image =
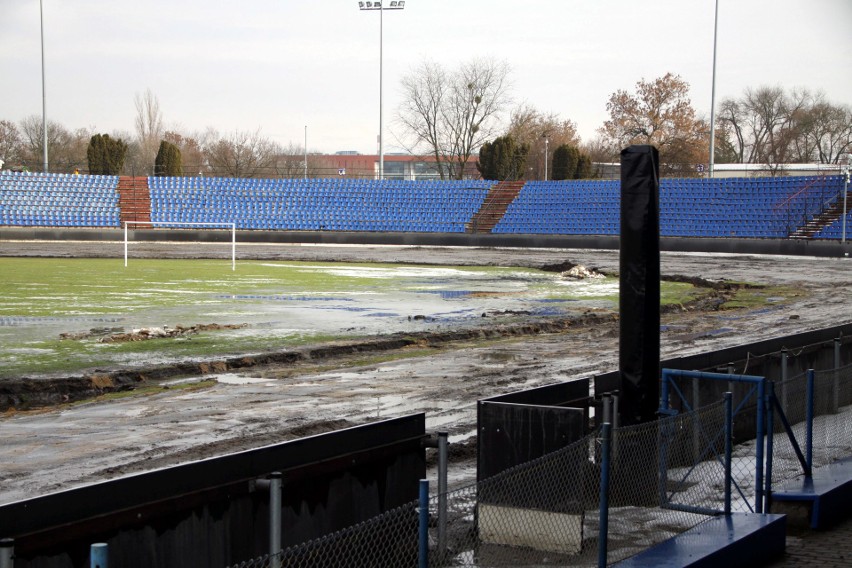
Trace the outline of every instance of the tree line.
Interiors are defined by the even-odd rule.
[[[507,63],[488,59],[474,59],[451,70],[434,62],[423,62],[401,78],[402,101],[396,112],[393,133],[401,147],[432,165],[441,179],[460,179],[470,175],[473,164],[485,179],[578,179],[597,175],[593,164],[618,162],[620,149],[632,144],[653,144],[660,150],[662,176],[698,176],[697,165],[709,163],[710,120],[691,105],[688,83],[672,72],[651,80],[641,79],[630,88],[617,90],[605,101],[608,117],[591,140],[581,141],[576,123],[555,113],[545,113],[526,103],[515,104],[511,92],[511,70]],[[149,90],[136,96],[135,132],[100,133],[87,129],[70,130],[55,122],[47,121],[47,139],[50,171],[86,170],[92,173],[116,173],[128,175],[200,175],[242,177],[300,177],[305,175],[305,148],[293,143],[283,146],[263,136],[260,130],[221,133],[212,128],[191,134],[165,129],[158,98]],[[852,108],[828,101],[823,92],[767,86],[746,89],[742,96],[723,98],[716,111],[714,164],[745,163],[777,168],[784,163],[837,163],[852,150]],[[43,170],[43,125],[40,116],[30,116],[17,123],[0,119],[0,158],[7,167]],[[313,178],[335,173],[323,169],[321,158],[309,154],[306,173]]]

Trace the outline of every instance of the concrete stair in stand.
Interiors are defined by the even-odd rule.
[[[825,228],[831,225],[842,217],[843,211],[843,203],[842,199],[838,199],[833,205],[809,221],[804,226],[800,227],[790,235],[790,238],[797,239],[812,239],[815,234]]]
[[[505,214],[509,205],[516,199],[526,181],[502,181],[491,188],[482,205],[466,228],[466,233],[489,233]]]
[[[120,176],[118,186],[120,214],[120,220],[123,227],[125,222],[151,222],[151,203],[147,177],[142,177]]]

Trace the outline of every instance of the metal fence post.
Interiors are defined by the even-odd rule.
[[[429,511],[429,481],[421,478],[419,486],[419,531],[418,568],[428,568],[428,533]]]
[[[14,564],[14,540],[10,538],[5,538],[0,541],[0,568],[13,568]]]
[[[278,568],[280,565],[280,559],[278,555],[282,549],[282,472],[272,472],[269,476],[269,540],[270,568]]]
[[[814,369],[807,370],[806,395],[806,424],[805,457],[808,473],[812,473],[813,453],[813,433],[814,411],[814,384],[815,374]]]
[[[763,513],[764,481],[764,451],[766,440],[766,422],[765,411],[769,401],[767,390],[771,393],[773,392],[773,385],[771,381],[761,380],[758,384],[756,427],[756,438],[755,455],[756,459],[755,476],[755,513]]]
[[[760,404],[765,406],[765,421],[767,434],[766,439],[765,463],[758,463],[758,466],[765,468],[764,475],[764,485],[761,503],[765,500],[771,500],[771,495],[774,453],[774,401],[775,397],[774,382],[767,380],[766,387],[765,402]],[[758,511],[756,508],[756,512],[763,512],[763,507]]]
[[[733,375],[735,370],[735,367],[733,363],[729,362],[727,365],[726,370],[728,375]],[[734,386],[736,382],[728,380],[728,390],[733,393],[735,388]]]
[[[841,337],[839,337],[834,339],[834,359],[833,394],[833,398],[832,407],[833,413],[837,413],[840,406],[840,371],[841,363]]]
[[[725,461],[724,466],[725,470],[724,487],[724,515],[731,515],[732,470],[733,423],[733,403],[732,405],[733,396],[731,391],[724,393],[725,417]]]
[[[697,411],[701,404],[699,391],[700,387],[700,379],[697,377],[693,377],[692,382],[692,410]],[[700,432],[699,428],[693,428],[693,455],[697,457],[701,455],[701,445]]]
[[[90,546],[90,568],[108,568],[108,545],[105,543],[95,543]]]
[[[789,375],[788,363],[789,361],[789,351],[786,347],[781,350],[781,407],[785,413],[789,412],[787,392],[788,390],[788,385],[787,383]]]
[[[438,448],[439,454],[438,473],[438,553],[442,558],[446,551],[447,504],[448,455],[448,431],[438,432]]]
[[[605,568],[607,564],[608,517],[609,501],[610,469],[610,445],[612,432],[610,423],[603,423],[601,429],[601,477],[599,503],[599,530],[598,563],[599,568]]]

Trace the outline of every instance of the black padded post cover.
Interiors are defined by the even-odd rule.
[[[660,358],[660,250],[659,227],[659,154],[655,147],[648,145],[632,145],[621,152],[620,288],[620,333],[619,368],[621,379],[619,410],[621,426],[655,420],[659,402]]]

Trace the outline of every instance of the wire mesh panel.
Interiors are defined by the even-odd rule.
[[[724,504],[724,421],[724,404],[717,403],[698,410],[640,425],[617,429],[613,433],[607,562],[614,562],[631,556],[653,545],[686,530],[707,519],[707,515],[722,511]]]
[[[445,542],[441,542],[439,527],[431,529],[430,566],[482,566],[567,565],[576,564],[578,556],[589,550],[595,551],[596,542],[584,538],[586,512],[597,507],[599,471],[594,462],[594,436],[588,436],[564,448],[480,482],[475,486],[448,493],[448,517]],[[431,508],[438,510],[438,497],[432,500]]]
[[[815,372],[813,387],[812,464],[814,468],[826,465],[840,459],[852,456],[852,365],[838,369]],[[795,440],[794,444],[779,415],[773,421],[774,438],[773,445],[772,480],[776,483],[803,474],[803,466],[796,450],[797,444],[803,458],[806,452],[808,406],[807,385],[807,374],[800,374],[775,385],[775,395]]]
[[[840,459],[852,456],[852,364],[836,370],[815,372],[813,443],[813,467],[827,464]]]
[[[599,507],[603,464],[601,445],[597,432],[562,449],[472,485],[429,499],[429,566],[589,566],[597,563],[601,524]],[[646,424],[615,430],[611,441],[607,550],[607,563],[620,561],[694,526],[723,509],[725,480],[724,453],[725,405],[718,403]],[[410,503],[366,522],[275,554],[240,563],[233,568],[415,566],[418,561],[418,503]],[[439,512],[440,503],[446,502],[446,516]]]
[[[418,559],[418,503],[412,502],[364,522],[320,538],[282,550],[279,554],[265,556],[238,564],[232,568],[335,568],[339,567],[368,568],[379,566],[416,566]]]

